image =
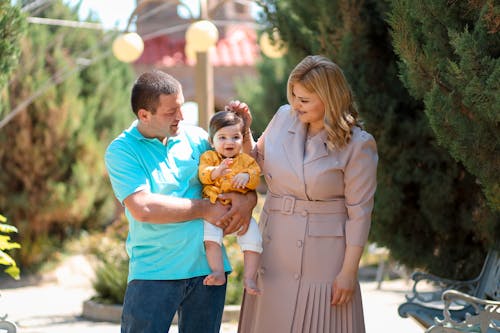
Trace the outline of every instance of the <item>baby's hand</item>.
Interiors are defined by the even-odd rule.
[[[231,172],[230,166],[233,162],[233,159],[229,158],[226,158],[221,162],[219,166],[214,169],[211,174],[211,178],[214,180],[219,177],[221,177]]]
[[[234,188],[242,189],[245,188],[249,181],[250,175],[247,173],[240,173],[236,175],[235,175],[233,179],[233,184],[232,184]]]

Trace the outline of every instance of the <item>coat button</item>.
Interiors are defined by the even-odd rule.
[[[300,274],[296,273],[294,275],[295,280],[299,280],[300,278]]]
[[[308,215],[308,212],[304,210],[304,212],[303,210],[301,214],[304,218],[305,217]]]
[[[262,266],[259,270],[259,272],[261,275],[265,273],[265,268],[263,267]]]
[[[296,243],[298,248],[301,248],[303,245],[303,241],[302,240],[298,240]]]

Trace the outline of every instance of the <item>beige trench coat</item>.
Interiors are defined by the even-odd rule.
[[[257,145],[259,161],[269,189],[259,223],[263,238],[263,251],[257,279],[259,287],[264,291],[262,296],[245,295],[239,322],[239,333],[286,333],[290,332],[305,333],[310,332],[365,333],[361,296],[358,283],[352,302],[341,306],[330,306],[332,282],[342,267],[346,243],[363,246],[367,240],[370,226],[376,182],[376,168],[378,159],[375,141],[370,134],[355,127],[350,143],[344,149],[328,151],[325,142],[327,132],[322,132],[310,139],[306,139],[306,129],[287,105],[280,108],[270,123]]]

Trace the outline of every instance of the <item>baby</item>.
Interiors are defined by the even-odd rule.
[[[245,193],[256,188],[260,179],[260,169],[256,161],[249,155],[241,152],[243,141],[243,119],[231,111],[219,111],[211,118],[209,126],[209,141],[214,149],[206,152],[200,157],[199,178],[203,186],[203,196],[214,203],[218,200],[217,196],[222,193],[234,191]],[[260,296],[261,292],[256,283],[256,275],[262,250],[262,239],[256,221],[252,218],[247,232],[237,238],[244,255],[244,286],[248,294]],[[204,285],[222,285],[226,282],[226,278],[223,264],[221,246],[223,235],[223,230],[205,221],[204,226],[204,240],[208,264],[213,272],[204,279]],[[223,205],[230,202],[222,201]]]

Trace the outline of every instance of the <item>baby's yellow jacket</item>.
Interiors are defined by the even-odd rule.
[[[255,190],[259,183],[261,170],[256,161],[249,154],[241,153],[233,158],[233,162],[230,167],[231,172],[214,180],[211,179],[211,174],[213,167],[217,167],[222,161],[223,157],[215,151],[209,150],[202,154],[200,158],[199,173],[199,177],[200,181],[203,185],[203,197],[209,198],[212,204],[216,202],[218,194],[237,191],[238,192],[245,193],[251,190]],[[233,177],[240,173],[248,173],[250,177],[246,187],[242,189],[232,187]],[[230,201],[220,201],[226,204]]]

